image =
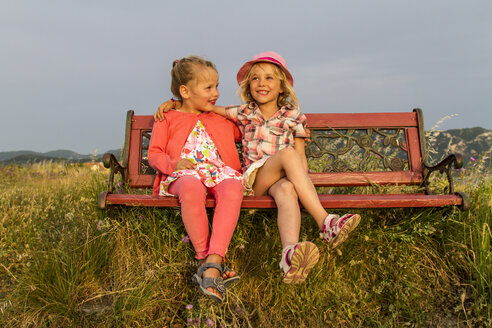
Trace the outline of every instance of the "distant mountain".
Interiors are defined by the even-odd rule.
[[[71,160],[72,159],[79,160],[81,159],[90,158],[90,155],[82,155],[70,150],[54,150],[56,151],[51,151],[43,153],[43,156],[53,157],[58,158],[62,158]]]
[[[0,152],[0,162],[6,160],[19,156],[26,155],[41,155],[42,153],[30,151],[26,151],[22,150],[23,151],[14,151],[4,152]]]
[[[56,150],[43,153],[30,151],[20,151],[0,152],[0,165],[15,164],[37,163],[44,161],[55,161],[74,162],[72,163],[81,162],[100,161],[104,153],[100,154],[94,157],[93,155],[84,155],[68,150]],[[108,152],[113,153],[119,159],[121,155],[121,149],[108,150]]]
[[[438,160],[451,153],[460,153],[464,156],[465,166],[472,158],[476,159],[480,156],[492,150],[492,130],[488,130],[478,127],[473,128],[459,129],[454,129],[442,131],[428,131],[426,134],[427,143],[430,150],[430,159],[429,164],[435,164]],[[435,153],[431,150],[434,149]]]
[[[34,154],[23,154],[2,161],[1,160],[0,165],[15,164],[37,163],[46,161],[50,161],[57,162],[66,161],[66,159],[40,155]]]

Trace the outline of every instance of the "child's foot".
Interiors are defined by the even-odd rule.
[[[346,214],[340,217],[339,215],[329,214],[326,218],[321,232],[320,237],[329,243],[330,248],[334,248],[344,242],[348,237],[349,233],[355,229],[360,222],[361,218],[359,214]]]
[[[240,279],[239,275],[233,270],[228,267],[223,263],[222,266],[222,278],[225,286],[228,287],[236,282],[238,282]]]
[[[303,282],[306,279],[309,272],[319,260],[319,251],[315,244],[308,242],[301,242],[289,247],[284,248],[282,254],[282,258],[279,265],[284,272],[283,282],[287,284],[294,284]]]
[[[198,286],[201,292],[205,295],[217,302],[222,303],[225,297],[226,289],[220,273],[221,273],[221,266],[215,263],[208,262],[203,264],[198,268],[197,273],[193,275],[192,279]]]
[[[240,280],[240,276],[237,273],[237,272],[228,267],[225,263],[221,263],[221,276],[223,280],[225,286],[227,287],[231,285]],[[198,261],[199,266],[206,263],[206,259],[203,259]]]

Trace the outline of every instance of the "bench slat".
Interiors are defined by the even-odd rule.
[[[463,201],[461,197],[457,195],[436,195],[414,194],[380,194],[360,195],[351,194],[347,195],[319,195],[320,200],[324,208],[329,208],[333,209],[340,208],[388,208],[411,207],[433,207],[462,205]],[[148,195],[116,194],[107,194],[106,201],[107,205],[145,206],[154,207],[180,207],[177,198]],[[247,196],[243,198],[242,208],[275,208],[275,201],[269,196],[257,196],[253,197]],[[214,199],[208,195],[206,202],[206,207],[214,207],[215,203]]]
[[[328,173],[310,173],[309,175],[314,185],[319,187],[328,186],[338,187],[361,186],[368,186],[376,184],[383,185],[416,185],[421,183],[423,178],[422,174],[420,173],[408,171],[398,171],[396,172],[350,172]],[[134,175],[130,174],[131,186],[134,188],[148,188],[152,187],[155,177],[154,175]]]
[[[326,113],[322,114],[310,113],[305,113],[309,128],[371,128],[376,126],[381,128],[404,127],[417,127],[417,120],[415,112],[390,112],[388,113]],[[153,116],[149,115],[139,115],[133,117],[132,129],[151,129],[154,122]]]
[[[308,127],[313,128],[354,128],[370,128],[377,127],[382,128],[405,127],[417,127],[417,119],[414,112],[397,112],[393,113],[345,113],[305,114],[307,118]]]
[[[315,186],[332,186],[336,187],[351,186],[368,186],[376,184],[383,185],[394,185],[411,184],[415,185],[421,183],[423,178],[422,174],[418,172],[404,171],[398,171],[396,172],[345,172],[323,173],[310,173],[309,175],[312,181]]]

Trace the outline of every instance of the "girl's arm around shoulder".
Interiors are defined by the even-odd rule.
[[[173,109],[179,109],[182,105],[181,101],[172,99],[163,103],[159,106],[157,110],[154,114],[154,120],[157,121],[162,121],[164,118],[164,114],[169,111]]]
[[[305,139],[303,138],[295,138],[294,141],[294,148],[298,153],[302,161],[305,171],[308,172],[308,164],[307,159],[305,153]]]
[[[226,110],[224,109],[227,107],[221,106],[215,106],[213,110],[211,111],[226,118],[228,118],[226,114]]]
[[[178,100],[168,100],[160,105],[157,110],[154,114],[154,120],[157,121],[161,121],[164,119],[164,115],[168,112],[174,110],[172,109],[177,109],[181,108],[182,104],[182,102]],[[227,118],[225,107],[221,106],[216,106],[210,111]]]

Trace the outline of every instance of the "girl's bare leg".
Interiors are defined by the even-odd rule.
[[[298,243],[300,230],[301,219],[297,193],[292,183],[285,178],[282,178],[276,182],[269,188],[268,192],[275,200],[278,210],[277,222],[282,245],[282,249],[288,246]]]
[[[281,150],[267,160],[263,166],[259,169],[253,186],[253,190],[256,195],[263,195],[274,184],[285,176],[293,185],[301,203],[313,217],[321,230],[325,219],[328,214],[322,206],[319,200],[316,190],[303,166],[301,159],[296,151],[292,148],[286,148]]]

